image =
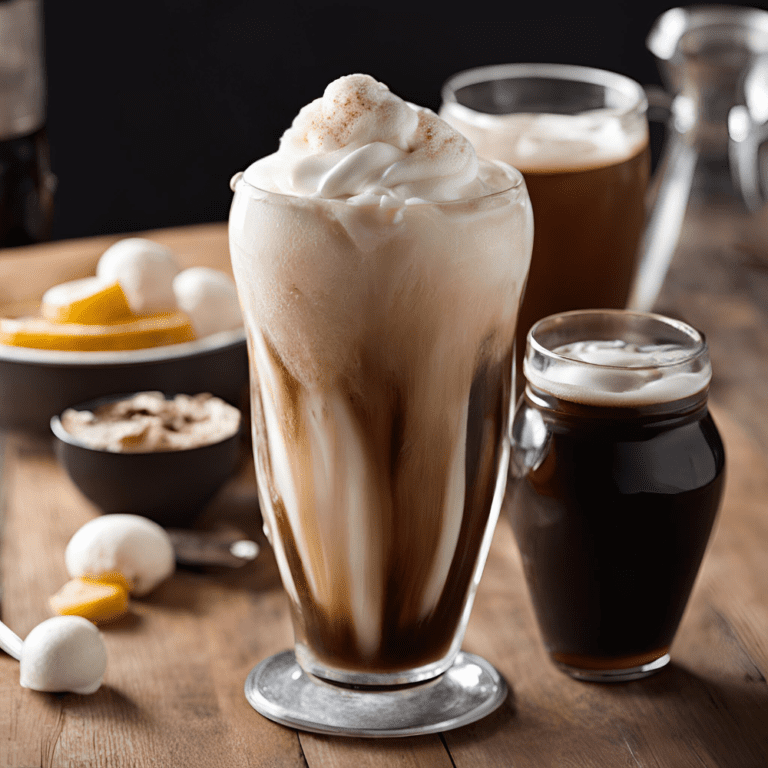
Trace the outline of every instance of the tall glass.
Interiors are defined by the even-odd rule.
[[[298,673],[345,686],[403,686],[436,679],[455,666],[505,488],[515,327],[532,248],[531,206],[521,174],[504,164],[494,164],[505,189],[481,198],[442,203],[417,203],[393,207],[351,205],[344,201],[287,196],[260,190],[236,175],[229,227],[232,262],[248,335],[252,393],[253,439],[261,508],[293,614],[297,668],[280,669],[277,684],[250,682],[262,692],[248,697],[267,716],[296,726],[301,717],[284,718],[262,700]],[[335,706],[317,702],[297,728],[364,735],[420,732],[462,724],[488,711],[445,719],[434,704],[434,685],[421,692],[425,698],[404,723],[402,697],[384,715],[364,696],[352,716],[356,723],[326,722]],[[302,700],[330,687],[309,683],[299,693]]]
[[[528,63],[484,67],[457,73],[443,85],[440,115],[471,140],[480,156],[502,160],[522,171],[531,197],[536,224],[532,262],[518,326],[518,364],[522,362],[526,334],[535,321],[556,312],[593,308],[625,308],[635,275],[644,220],[644,201],[649,175],[647,101],[642,87],[623,75],[585,67]]]

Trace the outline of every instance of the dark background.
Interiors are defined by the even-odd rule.
[[[548,0],[467,0],[461,4],[358,0],[354,2],[310,2],[306,0],[148,0],[118,4],[72,0],[44,0],[49,135],[52,167],[58,179],[53,234],[54,239],[226,220],[231,196],[227,183],[233,174],[277,147],[278,139],[302,105],[321,95],[326,84],[339,76],[355,72],[371,73],[403,98],[438,110],[441,84],[456,71],[481,65],[523,61],[545,61],[586,65],[621,72],[645,84],[661,82],[644,40],[656,16],[679,2],[552,2]],[[751,5],[768,8],[768,0]]]

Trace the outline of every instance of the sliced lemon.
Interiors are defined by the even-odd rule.
[[[128,592],[119,584],[102,582],[90,579],[77,578],[68,582],[54,595],[49,600],[50,607],[53,612],[60,615],[78,615],[97,623],[114,619],[126,613],[129,603]]]
[[[88,277],[82,279],[66,282],[52,287],[43,295],[41,313],[44,318],[55,323],[71,323],[95,325],[126,321],[133,316],[123,289],[117,282],[107,282],[97,277]]]
[[[55,323],[43,318],[32,317],[20,318],[0,318],[0,343],[11,346],[68,351],[110,351],[131,350],[168,345],[194,340],[195,335],[188,317],[180,312],[147,315],[125,322],[101,325]]]

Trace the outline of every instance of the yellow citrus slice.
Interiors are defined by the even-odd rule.
[[[0,318],[0,344],[41,349],[72,351],[109,351],[132,350],[162,346],[194,340],[195,335],[188,317],[179,311],[142,316],[126,322],[100,325],[54,323],[44,318],[31,317],[19,318]]]
[[[108,621],[123,615],[128,609],[129,599],[127,591],[120,585],[113,583],[106,583],[89,579],[77,578],[68,582],[54,595],[49,600],[50,607],[53,612],[60,615],[74,615],[81,616],[94,622]]]
[[[118,586],[122,588],[129,593],[132,591],[134,586],[133,581],[124,576],[123,574],[117,571],[112,571],[103,573],[97,576],[93,575],[84,575],[77,577],[84,581],[91,583],[110,584]]]
[[[94,325],[128,321],[132,316],[128,301],[122,288],[117,282],[106,282],[96,276],[62,283],[51,288],[43,295],[41,310],[42,316],[53,323],[72,323]]]

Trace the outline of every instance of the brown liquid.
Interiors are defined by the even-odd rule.
[[[638,153],[617,163],[576,170],[523,170],[534,213],[534,241],[531,265],[518,322],[517,341],[518,373],[521,369],[527,332],[537,320],[554,313],[577,309],[623,308],[628,298],[638,256],[638,246],[644,223],[644,198],[649,176],[650,151],[646,143]],[[520,376],[517,386],[522,389]]]
[[[701,397],[661,406],[633,408],[585,406],[554,399],[556,410],[543,412],[549,435],[543,458],[511,487],[510,514],[544,644],[556,662],[584,670],[627,669],[657,660],[668,651],[684,610],[709,539],[723,491],[725,459],[722,441]],[[538,407],[526,396],[522,408]]]
[[[259,371],[252,370],[255,444],[260,446],[257,455],[261,493],[269,492],[277,526],[300,602],[292,606],[297,645],[306,647],[318,662],[331,668],[378,673],[395,673],[439,661],[447,654],[465,608],[491,506],[500,465],[503,434],[511,391],[511,353],[500,361],[484,362],[480,353],[469,396],[464,477],[466,491],[457,542],[443,586],[433,610],[424,613],[427,588],[443,526],[450,524],[443,517],[452,438],[451,412],[442,423],[440,409],[420,435],[413,425],[420,422],[418,401],[413,400],[408,381],[389,378],[377,359],[363,359],[358,379],[343,392],[364,443],[365,462],[378,472],[369,491],[377,495],[382,515],[377,521],[374,566],[380,569],[381,593],[366,607],[380,632],[373,650],[361,650],[351,606],[362,575],[346,569],[347,545],[339,531],[336,554],[317,534],[317,512],[312,491],[300,499],[301,534],[310,543],[309,554],[315,575],[325,570],[332,576],[326,587],[332,598],[323,605],[314,599],[308,577],[283,501],[276,491],[275,474],[268,454],[263,395],[258,389]],[[288,448],[294,473],[302,466],[305,477],[313,472],[306,403],[309,394],[269,349],[269,353],[280,383],[280,409],[283,422],[289,425]],[[342,475],[333,479],[336,494],[357,478]]]

